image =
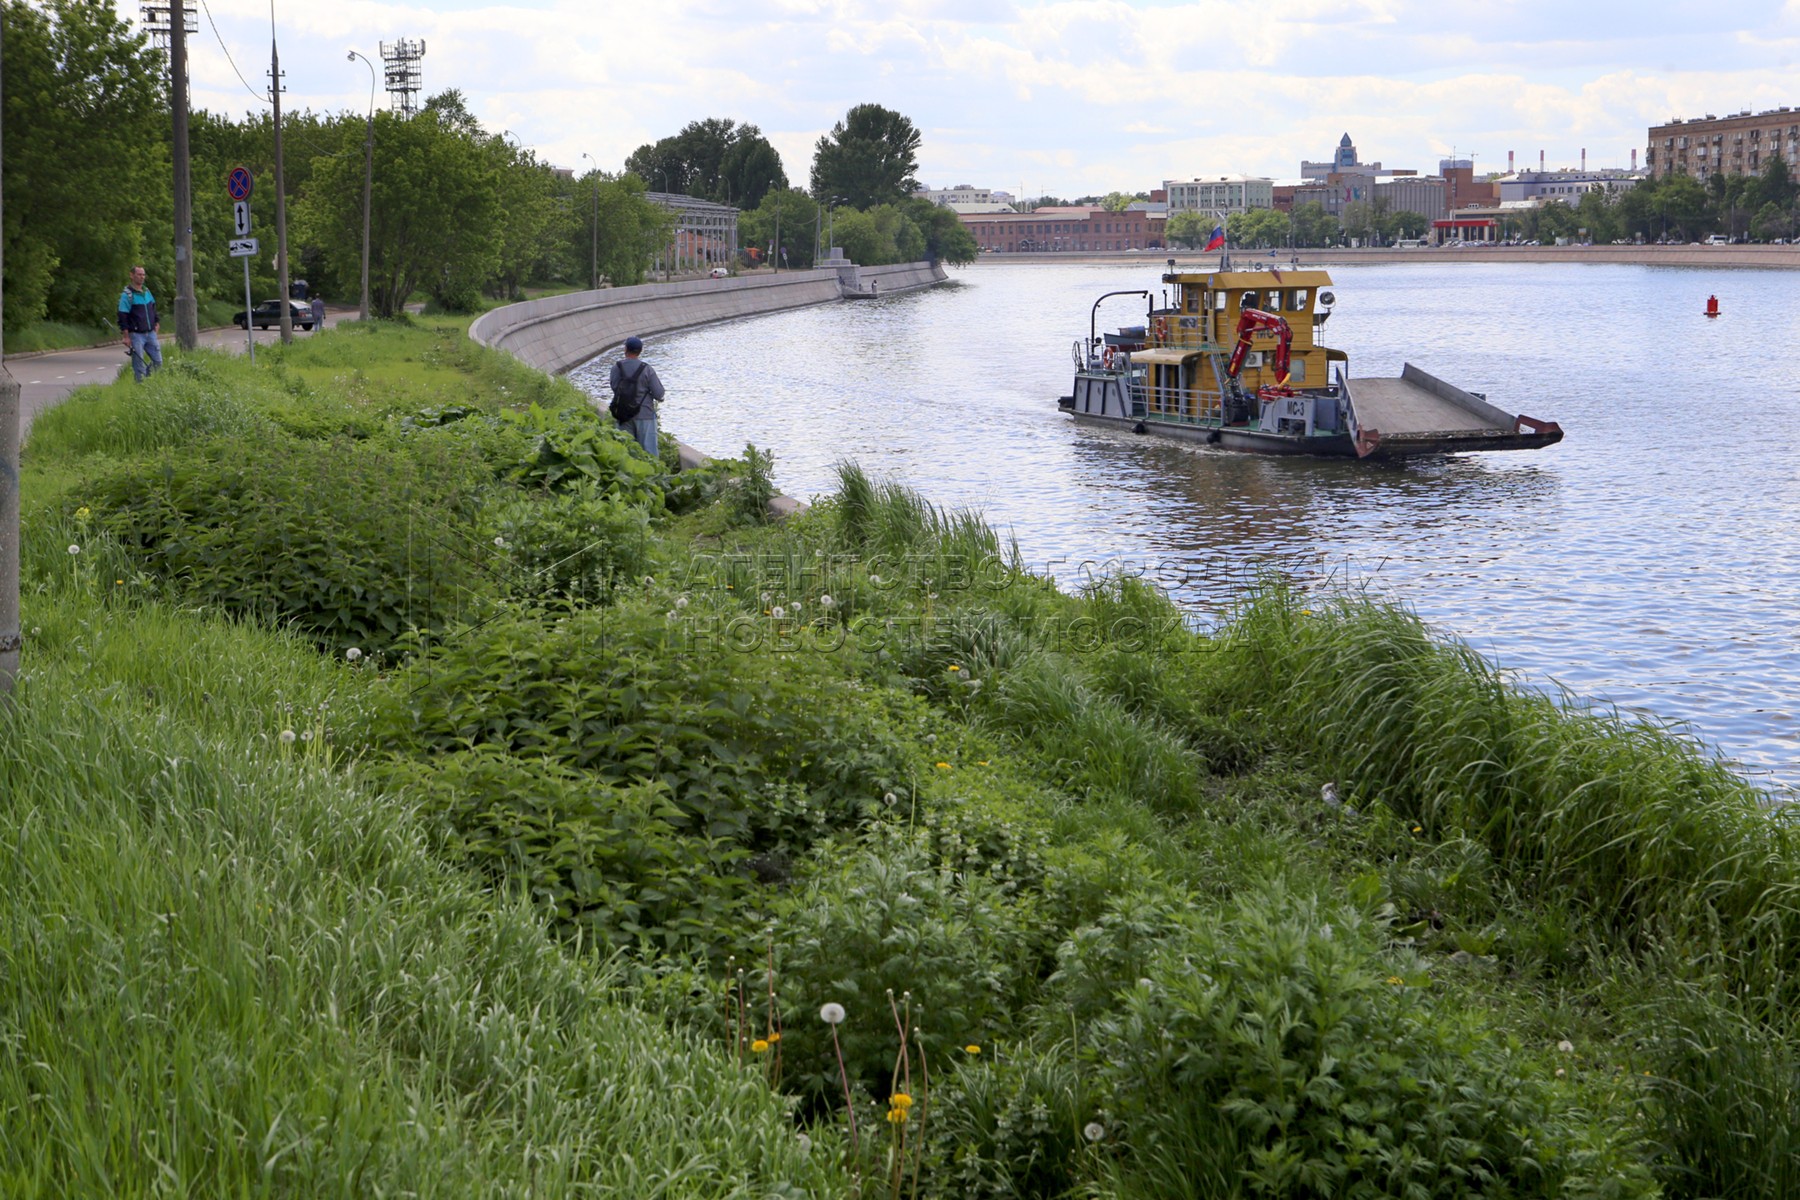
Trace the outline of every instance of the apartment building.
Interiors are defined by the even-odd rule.
[[[1748,110],[1722,117],[1708,114],[1701,118],[1676,119],[1649,129],[1646,165],[1653,179],[1679,173],[1703,180],[1715,175],[1758,175],[1771,157],[1781,157],[1792,167],[1800,167],[1800,110],[1784,106],[1754,114]]]
[[[1274,183],[1271,179],[1238,175],[1186,181],[1164,181],[1169,213],[1192,211],[1229,214],[1272,208]]]

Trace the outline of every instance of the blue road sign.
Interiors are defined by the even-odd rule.
[[[227,175],[227,190],[233,200],[240,201],[248,199],[253,191],[253,177],[247,168],[240,166],[232,169]]]

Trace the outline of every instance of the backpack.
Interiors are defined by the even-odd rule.
[[[627,371],[624,363],[620,364],[620,382],[614,386],[614,394],[609,406],[609,412],[615,421],[626,422],[636,418],[642,406],[640,390],[640,381],[646,367],[640,360],[638,371],[634,374]]]

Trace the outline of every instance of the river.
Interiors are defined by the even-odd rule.
[[[1272,566],[1313,587],[1358,587],[1408,605],[1439,630],[1463,638],[1532,686],[1563,685],[1579,696],[1681,724],[1778,795],[1800,786],[1800,319],[1797,272],[1611,265],[1432,263],[1331,267],[1339,300],[1322,339],[1349,352],[1354,375],[1393,375],[1409,360],[1512,411],[1561,422],[1565,442],[1536,452],[1454,456],[1394,466],[1260,457],[1075,426],[1054,404],[1070,387],[1070,342],[1086,334],[1090,303],[1106,290],[1159,287],[1160,260],[1128,265],[976,265],[929,291],[788,312],[654,339],[646,352],[670,388],[663,425],[709,451],[734,455],[749,441],[774,452],[778,485],[801,498],[830,490],[841,458],[914,485],[942,506],[974,508],[1016,538],[1029,564],[1072,584],[1092,562],[1148,569],[1203,623],[1225,612],[1249,571]],[[1116,299],[1101,308],[1102,329],[1142,321],[1142,301]],[[590,392],[605,392],[603,363],[571,373]],[[1702,316],[1708,295],[1718,295],[1722,317]]]

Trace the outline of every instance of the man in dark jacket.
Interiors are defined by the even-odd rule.
[[[160,325],[153,295],[146,285],[146,269],[142,266],[135,266],[130,273],[130,282],[121,295],[118,306],[118,321],[125,347],[129,350],[135,380],[139,382],[163,364],[158,336]]]
[[[644,450],[653,458],[658,456],[656,405],[665,395],[664,387],[654,369],[640,358],[644,344],[640,338],[633,336],[626,339],[624,345],[625,357],[612,365],[609,384],[616,403],[622,393],[634,393],[638,406],[635,415],[629,419],[615,419],[623,430],[635,437]]]

